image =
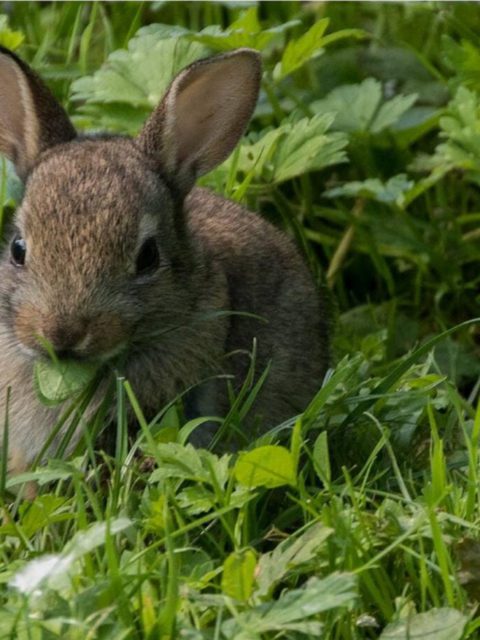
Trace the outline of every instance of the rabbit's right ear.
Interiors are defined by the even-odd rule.
[[[191,188],[196,178],[212,169],[228,157],[244,132],[256,105],[261,80],[261,58],[256,51],[244,48],[194,63],[185,69],[174,79],[161,103],[147,121],[137,140],[141,148],[154,162],[158,170],[165,175],[180,194],[185,195]]]
[[[12,161],[20,178],[25,179],[40,154],[48,148],[60,143],[67,142],[76,137],[76,132],[64,110],[38,76],[12,52],[0,46],[0,152]]]

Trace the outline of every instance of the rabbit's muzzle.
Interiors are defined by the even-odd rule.
[[[100,313],[94,316],[69,317],[43,313],[28,306],[24,306],[18,311],[15,323],[15,330],[18,340],[27,348],[39,354],[46,355],[52,348],[58,358],[63,359],[69,358],[73,359],[106,360],[120,352],[127,342],[128,334],[120,318],[112,313]]]

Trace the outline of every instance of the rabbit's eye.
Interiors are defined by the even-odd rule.
[[[16,266],[23,266],[25,262],[26,250],[26,243],[24,239],[19,236],[15,236],[11,244],[11,257],[12,263]]]
[[[136,263],[136,275],[143,275],[155,271],[159,265],[159,254],[157,244],[155,238],[152,237],[146,240],[143,244],[137,256]]]

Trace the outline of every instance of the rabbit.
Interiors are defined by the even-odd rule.
[[[328,366],[330,321],[325,298],[320,294],[301,255],[287,235],[242,206],[195,185],[196,179],[226,160],[243,134],[255,107],[260,87],[261,65],[259,53],[245,48],[197,61],[179,73],[136,137],[104,134],[78,134],[64,110],[40,78],[17,55],[2,47],[0,51],[0,152],[11,161],[24,185],[24,196],[14,216],[14,230],[0,260],[0,416],[8,421],[8,474],[17,474],[29,468],[44,446],[66,405],[47,407],[38,400],[33,380],[34,365],[40,358],[49,358],[45,344],[51,345],[60,361],[71,359],[104,365],[129,379],[144,414],[151,417],[179,394],[192,388],[187,405],[193,415],[222,416],[229,409],[226,376],[237,389],[244,380],[255,348],[255,380],[268,368],[266,379],[249,413],[245,437],[252,440],[256,426],[264,430],[301,412],[319,387]],[[54,454],[61,432],[45,451],[46,458]],[[77,442],[83,427],[80,423],[72,442]],[[100,387],[92,406],[99,406]]]

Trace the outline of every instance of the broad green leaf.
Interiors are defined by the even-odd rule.
[[[8,17],[3,14],[0,17],[0,45],[14,51],[16,49],[21,45],[24,40],[24,34],[20,31],[15,31],[11,29],[8,24]]]
[[[81,392],[92,381],[98,370],[98,366],[94,364],[90,363],[79,362],[74,360],[53,362],[49,360],[37,360],[34,369],[34,377],[36,389],[41,402],[49,406],[59,404],[69,398]]]
[[[275,445],[266,445],[252,450],[252,451],[241,453],[235,467],[235,477],[239,483],[251,488],[262,486],[270,488],[278,487],[287,484],[295,484],[296,479],[295,474],[294,461],[291,452],[284,447]]]
[[[335,117],[333,125],[333,129],[353,133],[369,132],[376,134],[394,125],[413,105],[417,98],[416,94],[405,96],[398,96],[383,102],[381,83],[372,78],[368,78],[359,84],[345,85],[338,87],[328,94],[326,98],[312,103],[311,108],[315,113],[334,113]]]
[[[302,434],[303,424],[300,416],[296,421],[292,431],[291,441],[290,445],[290,449],[295,470],[295,474],[297,474],[300,457],[300,453],[302,448],[303,442]]]
[[[388,625],[380,635],[380,640],[459,640],[463,637],[464,629],[470,617],[457,610],[452,608],[440,608],[438,609],[433,609],[424,613],[415,614],[399,621]]]
[[[241,637],[256,637],[256,635],[273,631],[282,631],[290,625],[298,623],[304,623],[311,616],[333,609],[352,605],[356,598],[356,580],[354,576],[345,573],[343,574],[332,574],[324,579],[310,578],[302,588],[283,592],[278,599],[258,606],[238,615],[234,619],[228,620],[221,625],[222,632],[228,640],[234,640]],[[245,635],[249,633],[253,634],[251,636]]]
[[[328,434],[326,431],[322,431],[316,439],[313,450],[313,462],[317,473],[322,482],[330,482],[331,478],[331,473],[330,458],[328,444]]]
[[[254,576],[256,565],[256,554],[252,549],[248,548],[241,551],[237,551],[230,554],[223,563],[223,572],[221,584],[222,591],[224,594],[241,602],[246,602],[252,594],[255,577]]]
[[[254,595],[262,597],[267,596],[284,577],[288,572],[296,567],[309,561],[314,557],[316,552],[333,532],[331,528],[326,527],[323,523],[315,523],[300,535],[295,537],[291,536],[277,545],[274,550],[261,555],[258,563],[257,588]]]

